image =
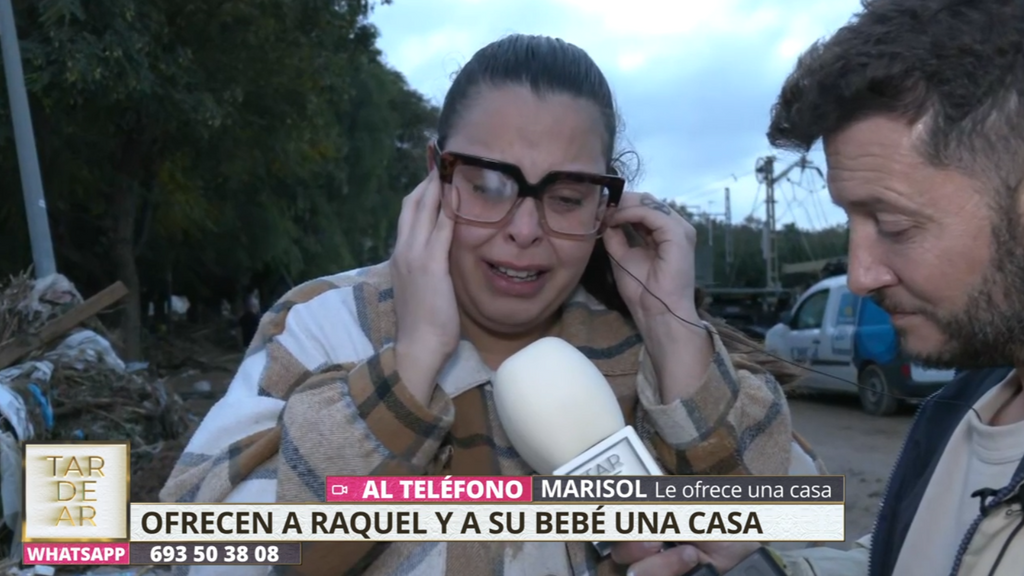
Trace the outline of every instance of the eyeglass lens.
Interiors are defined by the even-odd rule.
[[[515,180],[502,172],[479,167],[460,165],[454,171],[451,185],[446,185],[446,192],[452,195],[453,204],[456,214],[465,219],[482,223],[492,223],[502,220],[514,206],[518,198],[519,188]],[[567,179],[561,179],[550,183],[542,192],[539,204],[549,227],[556,232],[568,234],[590,234],[598,228],[605,212],[609,196],[609,190],[603,185]]]

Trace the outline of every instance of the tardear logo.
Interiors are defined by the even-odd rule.
[[[128,521],[130,470],[130,442],[25,442],[24,447],[24,509],[23,542],[91,541],[96,542],[108,542],[128,539]]]

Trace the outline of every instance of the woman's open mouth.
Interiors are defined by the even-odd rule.
[[[506,267],[488,263],[489,266],[494,273],[501,275],[515,282],[528,282],[536,280],[546,272],[538,270],[525,270]]]
[[[498,293],[518,298],[528,298],[536,296],[545,286],[550,268],[534,265],[524,265],[512,263],[484,261],[489,272],[490,283]]]

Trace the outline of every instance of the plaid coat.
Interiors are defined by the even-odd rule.
[[[307,282],[293,289],[264,316],[258,332],[224,398],[216,404],[194,434],[160,495],[165,502],[323,502],[327,475],[528,475],[533,473],[511,445],[497,418],[490,381],[492,375],[470,343],[463,340],[441,373],[429,406],[416,401],[397,375],[393,345],[396,323],[387,263]],[[627,422],[632,424],[667,474],[817,474],[825,469],[792,432],[787,404],[779,384],[769,375],[735,368],[718,334],[710,326],[715,352],[700,389],[693,398],[662,405],[654,371],[635,326],[579,289],[569,303],[553,333],[576,346],[594,362],[614,390]],[[625,568],[599,557],[588,543],[494,542],[407,542],[385,543],[344,542],[304,544],[302,566],[278,569],[298,576],[347,574],[428,576],[497,575],[599,576],[624,573]],[[190,574],[266,574],[269,569],[258,567],[193,567]]]

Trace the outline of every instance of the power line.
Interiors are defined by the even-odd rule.
[[[734,173],[719,179],[709,184],[696,187],[675,196],[678,199],[691,203],[697,200],[711,196],[719,193],[723,184],[727,182],[737,182],[741,179],[753,175],[755,171],[748,171],[738,176]]]
[[[816,171],[820,176],[821,172],[806,156],[802,155],[777,174],[775,171],[776,158],[772,156],[763,157],[758,159],[755,165],[755,171],[759,181],[765,184],[765,198],[766,216],[763,230],[762,249],[765,261],[766,273],[766,288],[771,289],[778,289],[781,285],[779,272],[778,251],[776,237],[776,212],[775,185],[786,178],[793,170],[798,168],[802,172],[809,170]]]
[[[792,198],[793,203],[800,207],[807,218],[809,229],[813,230],[822,229],[827,227],[827,218],[820,212],[816,215],[812,215],[807,205],[808,200],[814,199],[814,191],[794,181],[790,178],[786,178],[791,186]],[[805,192],[803,199],[798,199],[796,191],[797,187]],[[820,227],[818,220],[819,216],[821,218]],[[794,213],[794,221],[796,216]]]
[[[744,220],[747,220],[753,217],[753,216],[760,204],[759,199],[761,191],[761,186],[759,183],[750,212]]]

